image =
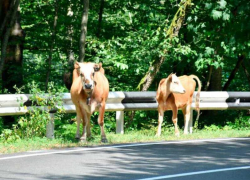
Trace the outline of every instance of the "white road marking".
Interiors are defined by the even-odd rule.
[[[188,176],[203,174],[214,173],[218,172],[233,171],[237,170],[250,169],[250,166],[245,166],[241,167],[235,167],[231,168],[217,169],[212,170],[200,171],[194,172],[184,173],[169,175],[154,177],[150,178],[140,179],[138,180],[152,180],[167,179],[179,177]]]
[[[169,141],[159,142],[143,143],[127,144],[121,145],[107,146],[93,147],[81,148],[77,148],[65,150],[59,150],[55,151],[51,150],[47,150],[50,152],[40,153],[36,153],[20,155],[13,155],[12,157],[11,153],[9,157],[8,153],[6,157],[1,157],[0,155],[0,161],[3,160],[15,159],[22,158],[37,156],[51,155],[54,154],[62,154],[75,152],[84,151],[91,151],[103,149],[108,149],[123,148],[128,147],[145,146],[161,144],[185,144],[190,143],[209,142],[218,142],[223,141],[242,140],[250,140],[250,138],[221,138],[217,139],[211,139],[195,140],[177,141]],[[4,154],[3,156],[5,156]]]

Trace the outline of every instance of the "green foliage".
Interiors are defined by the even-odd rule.
[[[205,126],[204,129],[208,131],[217,131],[221,129],[221,127],[213,124],[209,126]]]
[[[74,140],[77,127],[76,129],[76,123],[72,123],[74,124],[61,124],[56,128],[55,133],[55,137],[59,139],[70,140],[72,140],[70,141]]]
[[[207,126],[205,125],[204,129],[208,131],[212,131],[225,130],[249,130],[250,128],[250,117],[249,115],[245,115],[245,114],[241,112],[235,120],[236,121],[228,121],[227,120],[226,125],[219,125],[213,124],[209,126]]]
[[[250,117],[249,115],[245,115],[241,112],[239,115],[239,117],[235,119],[235,122],[228,122],[226,127],[229,127],[233,129],[241,130],[246,129],[250,129]]]
[[[4,128],[3,120],[0,116],[0,134],[1,134]]]
[[[135,90],[141,80],[147,71],[149,66],[160,56],[165,56],[166,60],[161,70],[165,72],[161,73],[149,89],[155,90],[160,78],[174,71],[178,74],[197,74],[205,82],[208,75],[208,67],[223,68],[223,83],[227,80],[228,76],[237,60],[237,55],[243,53],[246,55],[246,59],[250,59],[249,42],[249,30],[250,26],[249,16],[245,16],[249,11],[249,1],[243,0],[239,3],[233,0],[205,1],[198,0],[192,1],[193,4],[186,10],[184,23],[181,28],[178,37],[176,37],[170,42],[166,31],[170,26],[173,19],[179,7],[177,1],[157,1],[151,0],[147,1],[137,0],[128,1],[108,0],[105,4],[101,26],[98,23],[98,14],[101,6],[100,1],[90,2],[86,51],[85,61],[102,62],[112,91],[128,91]],[[34,80],[42,87],[44,87],[46,70],[47,66],[46,61],[49,52],[55,9],[55,1],[39,1],[33,2],[21,2],[22,16],[22,26],[26,33],[26,41],[24,55],[24,71],[25,77],[24,81],[26,84]],[[58,25],[56,31],[56,40],[54,45],[52,63],[52,70],[50,80],[53,80],[56,86],[64,87],[64,91],[67,91],[62,80],[63,73],[69,69],[72,71],[72,65],[68,64],[68,55],[71,50],[74,54],[75,60],[77,60],[79,48],[80,26],[82,11],[82,2],[78,0],[73,2],[63,0],[58,3]],[[246,85],[247,83],[242,78],[241,83]],[[100,33],[97,37],[97,31],[100,27]],[[73,34],[68,34],[71,28]],[[69,7],[73,12],[69,13]]]

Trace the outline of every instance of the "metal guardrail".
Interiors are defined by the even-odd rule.
[[[155,98],[156,96],[156,91],[136,92],[126,92],[118,91],[116,92],[110,92],[106,104],[106,111],[116,111],[116,133],[123,133],[124,115],[124,111],[139,110],[157,110],[158,105]],[[250,92],[232,92],[218,91],[206,92],[202,91],[200,94],[200,110],[218,110],[241,109],[250,109]],[[29,98],[32,95],[26,94],[14,94],[10,95],[9,94],[5,95],[0,95],[0,116],[15,115],[21,115],[27,113],[32,107],[28,106],[20,107],[20,103],[28,102]],[[64,93],[62,98],[63,102],[63,107],[66,113],[75,113],[75,107],[71,100],[70,93]],[[190,122],[190,126],[189,128],[192,133],[192,116]],[[195,106],[194,99],[193,100],[192,107],[194,110]],[[51,122],[51,126],[53,126],[53,121]],[[49,133],[53,136],[53,132]],[[49,127],[51,130],[54,127]],[[195,98],[196,93],[195,91],[194,98]],[[51,116],[53,120],[53,115],[51,115]]]

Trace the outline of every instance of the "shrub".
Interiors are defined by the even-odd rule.
[[[46,126],[50,118],[50,110],[56,109],[58,113],[57,112],[55,116],[55,120],[62,118],[63,109],[62,108],[62,94],[59,90],[55,88],[53,83],[49,83],[48,88],[48,94],[40,90],[35,82],[30,83],[32,84],[28,84],[29,92],[31,95],[29,99],[31,100],[31,106],[28,107],[24,105],[24,103],[22,99],[17,100],[20,102],[20,107],[28,108],[28,112],[24,115],[19,117],[17,124],[13,124],[13,130],[9,129],[4,129],[1,135],[1,139],[8,142],[20,139],[39,137],[45,136],[46,132]],[[20,88],[17,92],[21,93]]]

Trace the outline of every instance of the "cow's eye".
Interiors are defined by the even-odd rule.
[[[96,74],[93,72],[92,75],[93,76]]]

